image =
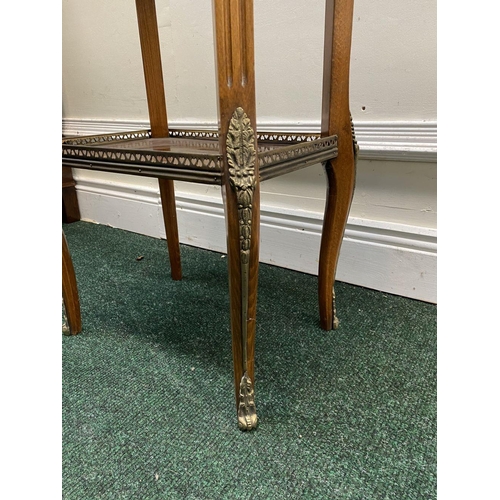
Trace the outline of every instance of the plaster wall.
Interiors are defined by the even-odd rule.
[[[351,72],[351,107],[354,121],[436,120],[436,0],[386,0],[380,3],[369,0],[355,0]],[[148,120],[135,11],[135,1],[63,0],[63,115],[73,118]],[[295,124],[318,124],[320,113],[324,0],[255,0],[255,53],[257,108],[259,123],[282,121]],[[169,119],[178,122],[217,123],[211,0],[184,1],[176,0],[157,0],[157,9]]]

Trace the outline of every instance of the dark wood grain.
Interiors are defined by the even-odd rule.
[[[71,168],[63,166],[62,169],[62,221],[65,223],[70,223],[78,221],[81,219],[79,207],[76,190],[76,182],[73,177]]]
[[[349,104],[349,78],[353,5],[353,0],[326,0],[323,94],[322,107],[322,135],[327,136],[335,134],[338,136],[338,157],[325,163],[328,187],[320,251],[318,278],[320,319],[322,328],[328,331],[334,327],[333,322],[332,293],[340,250],[354,190],[355,178],[355,166]]]
[[[136,0],[136,8],[143,65],[150,122],[152,137],[168,137],[168,122],[162,69],[155,0]],[[174,280],[181,280],[182,274],[175,197],[174,184],[172,180],[158,178],[160,194],[171,269],[171,275]]]
[[[81,332],[82,328],[80,305],[77,283],[74,269],[66,238],[63,231],[62,236],[62,293],[66,314],[71,335],[75,335]]]

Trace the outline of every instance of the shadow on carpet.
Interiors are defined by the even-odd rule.
[[[81,302],[83,332],[75,337],[63,337],[63,410],[63,498],[67,500],[102,499],[395,499],[436,499],[436,306],[342,283],[336,283],[337,307],[341,327],[333,333],[320,330],[316,277],[267,265],[260,265],[256,347],[256,402],[260,426],[250,433],[238,431],[234,401],[226,257],[220,254],[182,245],[183,280],[175,283],[170,277],[166,241],[90,223],[79,222],[63,226],[74,262]]]

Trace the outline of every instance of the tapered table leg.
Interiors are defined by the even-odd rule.
[[[248,430],[255,428],[257,424],[257,418],[254,395],[254,357],[259,250],[259,224],[260,220],[259,199],[259,185],[256,169],[255,137],[248,118],[241,107],[233,113],[227,138],[228,177],[223,188],[227,223],[229,275],[234,376],[239,429]]]
[[[81,332],[82,328],[80,305],[76,279],[74,268],[64,232],[62,234],[62,295],[69,327],[69,332],[64,332],[73,335],[75,335]]]
[[[181,260],[180,251],[177,220],[175,199],[174,184],[173,180],[159,179],[159,183],[163,216],[171,269],[171,275],[174,280],[181,280],[182,276]]]
[[[238,423],[241,429],[250,430],[257,425],[254,395],[254,353],[257,288],[259,233],[259,177],[257,156],[256,125],[255,84],[253,32],[253,1],[213,0],[215,20],[215,40],[218,89],[219,140],[223,166],[223,194],[225,201],[230,289],[232,338]]]
[[[136,0],[136,8],[144,74],[149,117],[152,137],[169,137],[167,112],[161,60],[160,44],[155,0]],[[171,268],[171,275],[174,280],[180,280],[182,276],[177,222],[175,202],[174,185],[173,181],[159,178],[159,184],[163,215]]]

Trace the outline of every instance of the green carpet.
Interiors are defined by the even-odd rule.
[[[78,337],[62,337],[63,498],[67,500],[102,499],[395,499],[436,499],[436,306],[342,283],[336,283],[337,307],[341,327],[335,332],[324,332],[319,326],[316,277],[267,265],[260,265],[256,352],[256,404],[260,422],[256,431],[245,433],[238,430],[234,403],[226,258],[220,254],[182,246],[183,281],[170,280],[166,241],[84,222],[63,225],[73,259],[79,287],[84,330]]]

